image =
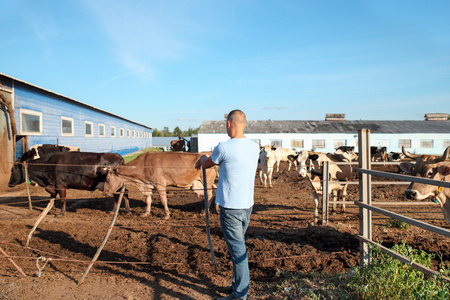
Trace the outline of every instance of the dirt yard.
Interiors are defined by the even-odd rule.
[[[159,196],[155,196],[150,217],[142,218],[138,215],[145,210],[144,197],[134,187],[129,187],[132,213],[127,215],[122,207],[113,231],[99,258],[82,284],[78,285],[81,276],[102,242],[112,218],[113,199],[104,197],[100,191],[92,192],[69,190],[68,210],[64,216],[59,216],[60,200],[56,201],[57,211],[52,210],[38,227],[30,243],[30,249],[24,248],[28,234],[38,216],[48,202],[48,194],[41,187],[31,187],[33,210],[28,209],[25,184],[12,189],[0,187],[0,247],[6,251],[26,273],[27,277],[22,277],[8,260],[0,254],[0,299],[209,299],[226,295],[224,287],[231,283],[232,267],[220,228],[217,212],[210,215],[211,236],[219,273],[214,271],[205,228],[205,218],[202,212],[203,200],[196,197],[192,191],[173,189],[168,193],[171,219],[165,222]],[[272,189],[264,189],[256,178],[255,204],[247,237],[247,244],[251,273],[250,299],[278,299],[273,294],[282,272],[302,273],[343,274],[359,263],[359,241],[353,236],[359,232],[358,207],[349,204],[345,213],[330,214],[329,224],[321,226],[310,226],[313,214],[313,200],[308,183],[297,179],[295,171],[287,171],[287,164],[281,164],[280,173],[275,172]],[[412,226],[406,230],[385,227],[388,218],[374,213],[373,237],[387,246],[404,241],[416,248],[426,250],[445,261],[449,260],[449,239]],[[438,206],[388,206],[382,207],[441,227],[450,228]],[[401,201],[406,185],[377,185],[371,190],[374,203]],[[358,200],[358,187],[352,184],[349,188],[348,200]],[[36,276],[38,257],[53,258],[45,265],[40,259],[41,277]],[[395,172],[396,166],[378,167],[373,168]],[[372,181],[381,180],[373,176]]]

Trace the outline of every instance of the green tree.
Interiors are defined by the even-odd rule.
[[[183,134],[184,135],[182,130],[177,126],[176,126],[173,131],[173,136],[177,136],[177,137],[181,134]]]

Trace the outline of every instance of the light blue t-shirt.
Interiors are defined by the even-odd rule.
[[[259,155],[259,147],[257,143],[247,138],[235,138],[223,143],[219,143],[211,155],[212,161],[219,165],[219,180],[216,195],[216,204],[226,208],[237,209],[247,209],[254,205],[254,183]]]

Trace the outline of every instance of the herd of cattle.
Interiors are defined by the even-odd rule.
[[[116,205],[119,192],[123,185],[133,184],[146,198],[146,209],[142,217],[150,214],[153,191],[158,191],[165,210],[165,219],[171,218],[167,203],[166,188],[172,186],[193,190],[198,196],[203,195],[205,179],[202,172],[194,168],[195,163],[203,153],[159,152],[149,152],[141,154],[137,158],[126,164],[120,154],[81,152],[76,148],[52,145],[40,145],[27,151],[16,162],[12,168],[9,186],[13,187],[26,181],[36,183],[50,193],[52,200],[58,195],[62,200],[61,214],[64,214],[67,189],[99,190],[108,195],[114,195]],[[280,161],[289,162],[289,170],[294,163],[298,177],[306,178],[310,183],[315,205],[314,219],[317,223],[319,196],[323,188],[323,162],[334,162],[329,165],[329,190],[335,200],[339,197],[344,201],[347,193],[347,181],[352,179],[352,162],[359,158],[352,147],[340,147],[333,153],[321,153],[303,150],[298,152],[287,148],[275,148],[265,145],[261,149],[258,165],[260,182],[266,186],[272,187],[272,175],[275,169],[278,173]],[[370,147],[373,160],[379,158],[383,161],[401,161],[399,167],[405,174],[438,180],[450,181],[450,162],[445,162],[449,158],[450,146],[445,150],[442,156],[412,154],[402,149],[402,153],[387,153],[386,147]],[[446,220],[450,223],[450,189],[412,182],[405,192],[405,199],[420,200],[431,197],[440,204]],[[218,175],[214,167],[206,171],[206,182],[209,199],[212,199],[213,186]],[[129,211],[128,197],[123,196],[127,211]],[[345,210],[344,204],[341,210]]]

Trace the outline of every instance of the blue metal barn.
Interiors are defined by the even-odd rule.
[[[3,94],[10,95],[13,107],[16,133],[15,138],[15,159],[21,155],[25,149],[38,144],[57,144],[67,146],[74,146],[85,152],[113,152],[123,155],[147,148],[152,146],[152,128],[135,122],[98,108],[11,77],[0,73],[0,87]]]

